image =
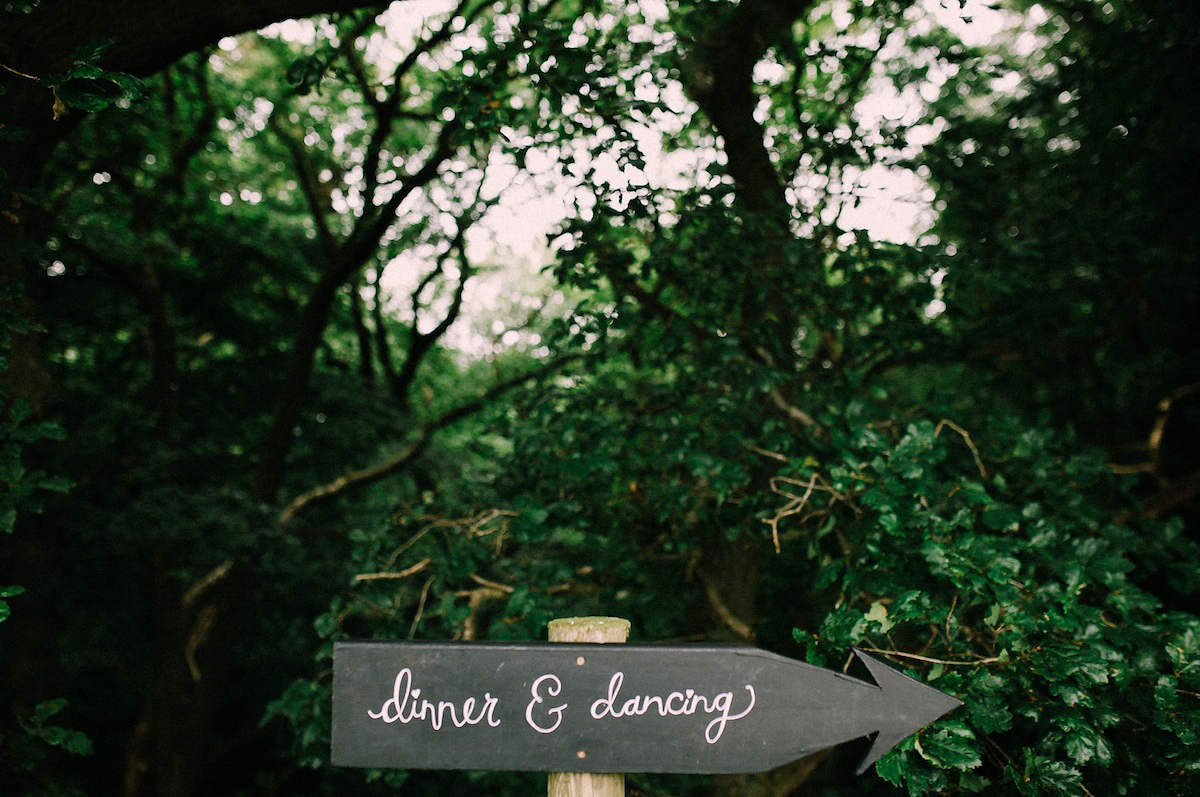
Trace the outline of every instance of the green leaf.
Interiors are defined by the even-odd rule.
[[[877,624],[881,633],[887,633],[895,625],[888,617],[888,608],[880,601],[876,601],[871,606],[868,612],[864,615],[864,619]]]
[[[1020,513],[1012,507],[1005,504],[996,504],[986,508],[983,513],[983,522],[990,529],[997,531],[1003,531],[1012,529],[1018,524],[1021,518]]]
[[[34,724],[40,724],[61,711],[68,705],[68,700],[61,698],[44,701],[37,705],[29,721]]]
[[[977,741],[973,732],[961,722],[947,722],[930,734],[923,735],[916,748],[921,756],[940,768],[966,771],[978,767],[982,763]]]

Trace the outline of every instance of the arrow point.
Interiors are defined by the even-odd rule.
[[[906,675],[855,648],[854,653],[867,668],[881,692],[879,708],[880,728],[867,755],[857,771],[861,774],[898,743],[948,712],[962,705],[962,701]]]

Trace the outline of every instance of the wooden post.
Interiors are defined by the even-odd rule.
[[[575,643],[623,643],[627,641],[630,630],[630,621],[621,618],[605,617],[556,618],[549,623],[548,639],[552,642]],[[555,773],[548,774],[548,797],[625,797],[624,774],[615,774]],[[582,750],[577,753],[581,758],[586,757],[588,751]],[[579,661],[580,666],[586,666],[586,661]]]

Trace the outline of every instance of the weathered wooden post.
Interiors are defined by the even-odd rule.
[[[549,642],[566,643],[626,643],[630,630],[630,621],[621,618],[609,617],[578,617],[552,620],[549,624],[548,636]],[[624,774],[573,773],[553,772],[548,775],[548,797],[625,797]],[[576,666],[587,667],[586,655],[576,657]],[[582,760],[587,758],[588,750],[580,750],[575,754]]]

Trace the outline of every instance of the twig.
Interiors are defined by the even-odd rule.
[[[401,555],[409,549],[424,536],[435,527],[436,524],[429,524],[416,533],[390,556],[384,568],[389,569],[395,565]]]
[[[815,473],[811,478],[803,496],[790,502],[777,512],[774,517],[762,520],[771,528],[774,547],[777,554],[781,554],[781,548],[778,524],[782,519],[799,513],[806,505],[816,485],[818,477]],[[778,492],[775,488],[772,483],[772,489]]]
[[[482,537],[497,533],[495,548],[497,558],[501,553],[505,537],[509,524],[507,518],[518,517],[520,513],[510,510],[492,509],[478,517],[473,521],[468,529],[468,538]],[[486,526],[496,520],[501,518],[505,519],[495,527],[485,530]]]
[[[942,419],[937,426],[935,430],[935,438],[939,435],[943,427],[948,426],[961,435],[971,452],[981,477],[985,480],[989,478],[987,471],[982,461],[978,450],[970,436],[962,427],[947,419]]]
[[[786,455],[765,449],[750,443],[746,443],[746,447],[750,450],[763,456],[782,462],[786,463],[790,461]]]
[[[858,516],[862,511],[850,501],[848,496],[835,489],[821,476],[817,474],[816,479],[818,483],[813,489],[828,492],[835,499],[849,506]],[[776,477],[771,480],[771,489],[778,494],[795,500],[796,496],[784,490],[778,488],[777,484],[789,484],[801,487],[807,487],[805,482],[787,477]]]
[[[829,493],[832,497],[826,510],[810,513],[805,520],[815,516],[828,515],[834,501],[839,501],[845,504],[857,515],[861,515],[861,510],[850,501],[848,497],[831,486],[818,474],[814,474],[807,483],[786,477],[775,477],[770,480],[771,491],[791,500],[778,510],[775,516],[762,521],[771,527],[774,545],[777,553],[781,553],[778,523],[785,518],[800,513],[807,504],[814,489]],[[804,495],[798,496],[781,488],[780,484],[789,484],[805,488]]]
[[[408,635],[408,639],[414,639],[419,623],[422,618],[428,594],[435,577],[431,576],[426,581],[422,589],[418,605],[417,611],[415,615]]]
[[[199,648],[207,637],[216,619],[217,609],[216,605],[208,605],[202,611],[191,632],[185,648],[185,658],[192,680],[198,683],[201,679],[201,672],[196,657]]]
[[[387,572],[383,572],[359,574],[354,577],[355,582],[372,580],[389,579],[403,579],[422,571],[431,564],[431,559],[427,558],[401,571],[395,573]]]
[[[2,69],[20,77],[35,81],[36,82],[40,82],[40,78],[33,75],[22,72],[7,65],[0,62],[0,69]]]
[[[778,388],[773,388],[768,394],[774,404],[790,418],[798,422],[807,427],[819,430],[824,428],[809,414],[787,401]]]
[[[190,608],[202,595],[227,576],[233,566],[233,560],[226,560],[216,567],[191,587],[187,591],[182,598],[181,603],[184,608]]]
[[[745,622],[733,614],[720,595],[715,585],[701,574],[701,579],[704,583],[706,595],[711,606],[723,623],[740,638],[748,642],[753,642],[756,637],[754,630]]]
[[[469,577],[471,580],[482,586],[508,594],[515,592],[515,588],[504,584],[488,580],[473,572]]]
[[[860,650],[873,653],[916,660],[934,664],[939,664],[947,666],[975,666],[1000,662],[998,657],[983,658],[973,661],[959,661],[938,659],[921,655],[871,647],[864,647]]]

